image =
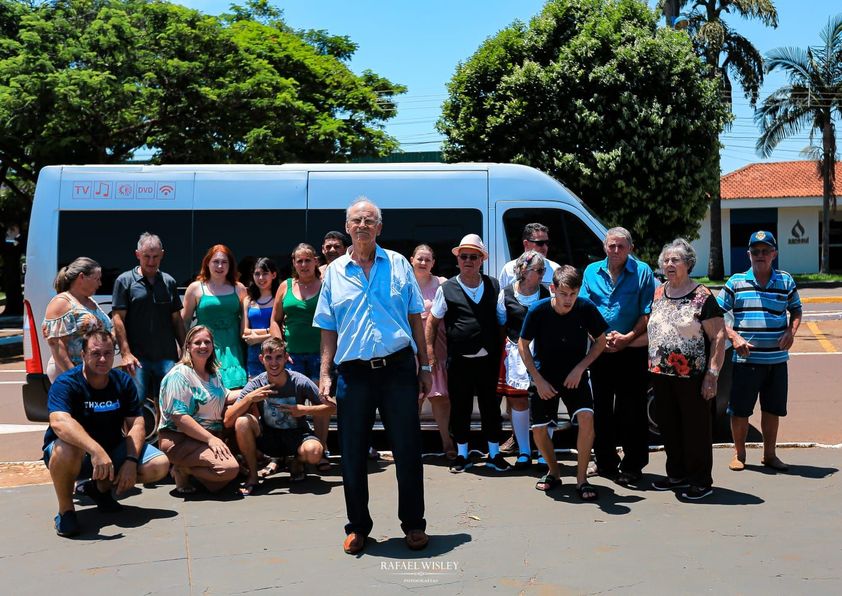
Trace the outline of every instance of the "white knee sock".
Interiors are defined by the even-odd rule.
[[[528,409],[520,411],[512,409],[511,414],[511,418],[513,430],[518,443],[520,453],[528,455],[531,454],[529,425],[530,421],[530,414]]]

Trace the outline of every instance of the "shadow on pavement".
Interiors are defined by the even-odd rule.
[[[146,508],[124,505],[124,510],[114,513],[99,513],[95,507],[77,511],[77,515],[81,529],[81,534],[73,539],[78,540],[114,540],[123,538],[125,536],[121,531],[114,534],[104,534],[103,529],[112,526],[123,529],[140,527],[155,519],[165,519],[175,517],[178,513],[173,510]]]
[[[551,491],[546,495],[557,501],[577,505],[595,506],[605,513],[611,515],[624,515],[630,513],[631,509],[626,504],[641,502],[644,498],[636,495],[621,495],[615,492],[613,488],[605,485],[591,482],[598,492],[599,498],[595,501],[582,501],[577,495],[575,482],[569,482]]]
[[[839,471],[839,469],[834,467],[822,467],[807,465],[789,465],[789,471],[778,471],[761,464],[746,464],[746,471],[758,472],[767,475],[790,475],[813,479],[820,479],[828,477]]]
[[[694,501],[681,498],[680,494],[680,490],[675,492],[675,496],[678,501],[688,505],[759,505],[765,503],[764,499],[752,494],[736,491],[731,489],[714,486],[712,494],[706,498]]]
[[[429,544],[424,550],[418,551],[409,550],[404,541],[404,537],[395,537],[376,543],[371,537],[365,549],[361,554],[363,556],[367,555],[395,559],[428,559],[445,554],[464,544],[472,541],[471,535],[463,533],[448,535],[429,535]]]

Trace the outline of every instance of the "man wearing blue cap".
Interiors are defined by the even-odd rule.
[[[767,231],[758,231],[750,236],[749,253],[751,268],[746,272],[732,275],[717,298],[722,310],[734,312],[734,325],[726,330],[734,349],[734,364],[732,385],[728,408],[736,453],[728,468],[738,471],[745,469],[747,435],[750,417],[759,395],[761,409],[761,429],[764,444],[763,465],[777,471],[785,471],[789,468],[776,455],[776,442],[780,416],[786,416],[788,381],[787,365],[788,353],[800,324],[802,315],[801,303],[794,280],[789,273],[773,268],[772,264],[777,256],[777,244],[773,234]]]

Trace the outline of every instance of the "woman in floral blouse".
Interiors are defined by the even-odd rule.
[[[712,493],[712,410],[710,400],[716,396],[719,372],[724,360],[725,327],[722,312],[710,290],[690,278],[689,274],[696,262],[695,251],[686,240],[679,238],[664,246],[658,261],[668,281],[656,289],[648,325],[649,347],[649,366],[655,396],[659,427],[667,456],[666,467],[667,477],[652,484],[656,490],[684,489],[681,497],[694,500],[706,497]]]
[[[158,445],[173,465],[172,474],[176,484],[176,493],[183,494],[195,492],[189,478],[194,475],[208,490],[215,492],[226,486],[239,473],[239,464],[222,438],[224,411],[228,402],[237,398],[223,386],[211,331],[203,325],[196,325],[187,332],[180,362],[173,367],[162,380],[160,394],[161,419]]]

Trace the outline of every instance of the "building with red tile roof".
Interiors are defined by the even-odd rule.
[[[798,161],[760,163],[750,164],[721,177],[722,236],[725,271],[727,275],[748,269],[747,242],[752,232],[759,230],[771,231],[776,237],[779,245],[778,267],[792,273],[811,273],[819,271],[819,249],[822,208],[822,181],[818,174],[815,161],[802,160]],[[692,275],[706,275],[709,257],[710,231],[709,214],[701,224],[699,239],[692,243],[697,252],[697,263]],[[842,270],[842,212],[832,215],[830,232],[831,236],[831,270]],[[835,191],[842,196],[842,163],[837,163]]]
[[[808,198],[822,197],[822,181],[818,174],[816,161],[793,161],[750,164],[721,177],[721,196],[722,200],[801,197]],[[836,179],[835,190],[838,195],[842,190],[842,163],[837,162],[836,167]]]

